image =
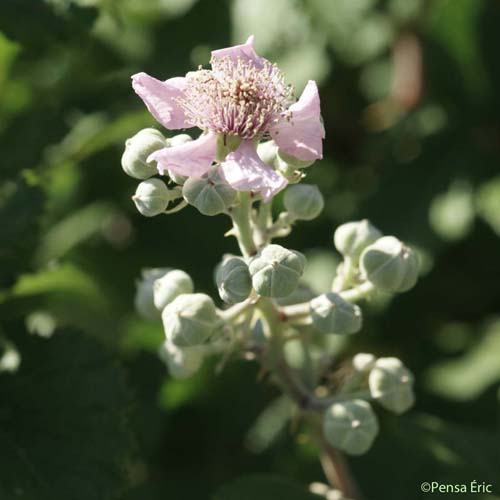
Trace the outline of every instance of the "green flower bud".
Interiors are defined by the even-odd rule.
[[[194,288],[193,282],[188,274],[181,270],[171,270],[163,276],[155,281],[153,286],[154,294],[154,305],[160,312],[179,295],[192,293]]]
[[[274,140],[264,142],[260,143],[257,147],[257,152],[259,157],[262,161],[268,165],[273,168],[276,159],[276,155],[278,150],[278,147],[274,141]]]
[[[338,227],[334,235],[334,244],[338,251],[345,257],[349,257],[354,259],[358,259],[363,250],[369,245],[373,243],[377,240],[382,237],[382,233],[376,228],[366,219],[364,220],[346,223]]]
[[[284,205],[289,214],[295,219],[304,220],[312,220],[319,216],[324,206],[324,200],[322,195],[317,186],[305,184],[292,185],[285,191],[284,200]]]
[[[370,373],[368,381],[371,395],[385,408],[397,414],[401,414],[413,406],[415,399],[413,388],[414,379],[412,374],[402,363],[399,359],[392,357],[387,358],[379,358]]]
[[[204,354],[203,349],[199,346],[180,348],[167,340],[164,344],[160,353],[165,362],[172,377],[179,379],[184,379],[192,377],[200,368],[203,362]]]
[[[213,332],[216,326],[217,318],[215,306],[211,298],[205,294],[197,293],[195,294],[182,294],[178,296],[169,304],[163,310],[162,317],[165,333],[169,341],[179,347],[188,347],[198,345],[204,343],[210,336]]]
[[[135,194],[132,198],[139,212],[146,217],[152,217],[164,212],[166,209],[171,198],[171,193],[163,181],[155,178],[153,179],[149,179],[140,183],[137,188]]]
[[[377,418],[369,403],[362,400],[357,399],[351,401],[335,403],[326,410],[324,418],[324,435],[326,440],[334,447],[352,455],[361,455],[368,451],[377,435],[379,430]]]
[[[152,321],[160,319],[161,315],[154,303],[154,284],[156,280],[162,277],[172,269],[169,268],[153,268],[149,269],[143,269],[141,273],[141,279],[136,282],[136,292],[134,301],[137,312],[144,318]]]
[[[365,353],[359,353],[354,356],[352,361],[354,369],[358,372],[367,372],[372,369],[375,364],[376,359],[373,354]]]
[[[172,181],[181,186],[185,183],[188,178],[189,177],[187,177],[180,175],[169,169],[168,171],[168,175]]]
[[[362,315],[360,307],[343,299],[340,295],[330,292],[312,299],[310,303],[310,311],[313,325],[319,330],[324,333],[345,334],[350,334],[358,332],[361,328],[362,324]]]
[[[279,170],[286,170],[291,168],[295,169],[299,169],[306,168],[314,164],[315,160],[309,161],[303,161],[285,153],[285,152],[280,149],[278,149],[276,156],[276,160],[277,166]]]
[[[147,158],[154,152],[167,146],[166,140],[160,132],[152,128],[147,128],[140,131],[135,135],[127,140],[125,149],[121,161],[122,167],[126,174],[137,179],[147,179],[157,174],[157,170],[155,162],[147,163]]]
[[[250,262],[249,267],[253,287],[259,295],[267,297],[284,297],[289,295],[296,289],[305,266],[306,261],[304,256],[298,252],[286,249],[279,245],[272,244],[267,246]]]
[[[187,134],[179,134],[167,139],[167,146],[169,147],[173,147],[182,145],[193,140],[191,136]]]
[[[187,134],[179,134],[167,139],[167,147],[173,147],[182,145],[193,140],[192,137]],[[178,174],[172,170],[168,169],[168,175],[172,181],[179,185],[183,185],[187,178],[187,177]]]
[[[249,295],[252,288],[252,284],[247,264],[241,259],[237,257],[232,257],[223,261],[218,267],[216,274],[216,282],[221,299],[230,304],[239,303],[246,299]]]
[[[194,206],[203,214],[209,216],[213,216],[224,212],[236,202],[237,192],[220,178],[216,171],[213,171],[201,178],[189,178],[184,184],[182,192],[185,200],[189,203]]]
[[[380,289],[389,292],[403,292],[408,290],[414,286],[418,278],[419,266],[418,258],[414,252],[395,237],[391,236],[386,236],[378,240],[363,251],[360,259],[362,272],[371,283]]]

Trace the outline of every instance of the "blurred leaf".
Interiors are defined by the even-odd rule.
[[[128,352],[134,352],[140,350],[145,350],[158,355],[159,348],[165,340],[165,334],[160,321],[156,322],[145,321],[135,316],[125,323],[125,330],[123,334],[122,345],[123,349]]]
[[[328,0],[311,0],[310,5],[316,20],[328,35],[334,49],[344,61],[353,65],[359,65],[365,63],[379,55],[387,48],[394,37],[394,29],[390,17],[374,9],[377,0],[336,0],[334,10]]]
[[[2,30],[11,38],[37,52],[41,51],[45,43],[56,42],[73,38],[85,31],[95,21],[96,11],[93,7],[80,7],[72,3],[69,9],[57,12],[48,2],[40,0],[1,0],[0,5],[0,19],[2,19]],[[19,12],[23,12],[22,23],[19,22]]]
[[[130,401],[121,372],[114,360],[102,346],[81,334],[64,332],[47,339],[19,334],[17,339],[22,358],[20,369],[14,375],[0,374],[0,390],[2,397],[0,404],[0,444],[2,451],[0,459],[0,498],[7,500],[110,500],[127,485],[125,469],[130,453],[130,438],[126,425],[126,418]]]
[[[498,236],[500,236],[500,176],[497,176],[482,185],[476,193],[476,202],[478,214],[488,223]]]
[[[420,487],[421,483],[436,481],[442,484],[469,484],[474,480],[480,483],[491,484],[493,489],[492,499],[498,499],[499,488],[498,463],[500,463],[500,433],[494,429],[489,430],[465,425],[459,425],[432,415],[412,413],[406,416],[388,419],[383,423],[382,434],[368,454],[351,463],[355,474],[363,488],[374,499],[389,499],[419,500],[423,499]],[[440,494],[439,498],[450,500],[458,496],[454,494]],[[387,484],[387,471],[398,480]],[[469,498],[473,496],[463,496]]]
[[[312,290],[318,294],[324,293],[330,291],[337,267],[340,262],[340,258],[332,246],[331,250],[314,250],[306,252],[307,264],[303,278],[303,280]]]
[[[479,17],[483,8],[489,2],[479,2],[475,0],[441,0],[433,3],[429,17],[429,26],[433,36],[445,46],[448,52],[460,64],[462,73],[466,81],[474,90],[473,96],[481,95],[481,91],[484,92],[486,82],[479,46]]]
[[[480,341],[464,355],[454,359],[442,361],[430,367],[425,376],[425,380],[431,391],[436,393],[443,397],[458,400],[471,400],[479,396],[491,385],[500,382],[500,320],[496,319],[489,324],[482,333]]]
[[[306,488],[292,481],[275,476],[247,476],[235,480],[219,489],[214,496],[212,500],[275,500],[281,498],[288,500],[320,500],[318,496],[308,492]]]
[[[471,230],[475,215],[473,201],[473,192],[470,186],[466,183],[457,181],[451,185],[449,189],[446,193],[438,195],[433,201],[430,207],[429,212],[430,222],[434,230],[443,238],[449,240],[456,240],[464,238]]]
[[[0,186],[0,224],[1,228],[0,235],[0,287],[10,284],[17,274],[30,268],[32,254],[37,240],[39,227],[38,222],[43,206],[43,198],[41,189],[37,186],[31,185],[24,178],[19,180],[6,182]]]
[[[67,264],[59,266],[54,266],[49,269],[33,274],[21,276],[12,291],[12,299],[23,300],[37,298],[42,302],[43,306],[55,319],[58,325],[68,325],[82,328],[101,337],[115,340],[120,324],[112,308],[112,299],[104,293],[101,285],[89,274],[72,264]]]
[[[103,230],[105,220],[114,214],[115,210],[109,203],[97,201],[72,212],[62,220],[55,224],[45,233],[37,252],[37,260],[41,265],[53,259],[58,259],[74,247],[87,240],[92,236],[99,233]],[[77,226],[79,231],[74,231]]]
[[[242,43],[250,34],[254,35],[257,50],[268,56],[272,55],[289,82],[293,83],[299,94],[309,79],[321,81],[325,78],[330,69],[331,62],[326,53],[325,46],[325,38],[313,29],[307,12],[299,0],[275,0],[271,2],[264,0],[255,0],[251,2],[244,0],[235,0],[232,5],[232,14],[235,33],[233,37],[235,43]]]
[[[256,453],[260,453],[266,450],[277,438],[285,428],[288,421],[290,420],[294,406],[291,400],[285,396],[280,396],[273,401],[264,409],[248,432],[245,440],[247,448]]]
[[[136,112],[126,113],[112,121],[106,114],[100,112],[91,114],[78,116],[73,118],[72,128],[59,144],[49,147],[47,153],[47,160],[51,163],[64,163],[68,161],[75,161],[79,162],[114,144],[123,144],[128,137],[135,134],[138,130],[152,123],[151,116],[144,110]]]

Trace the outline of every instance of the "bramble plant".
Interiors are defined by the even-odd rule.
[[[333,389],[328,383],[332,364],[330,342],[331,336],[355,334],[362,329],[362,310],[357,304],[380,291],[392,293],[407,291],[416,284],[419,263],[414,252],[393,236],[385,236],[367,220],[345,223],[335,230],[334,244],[343,258],[329,292],[315,297],[301,282],[307,259],[300,253],[272,242],[289,234],[296,222],[315,219],[323,209],[323,198],[318,187],[300,183],[313,163],[322,158],[322,145],[325,135],[321,119],[319,93],[315,82],[310,80],[296,103],[291,86],[286,85],[280,68],[254,53],[252,36],[245,44],[212,52],[211,69],[200,69],[162,82],[144,73],[132,76],[133,87],[154,117],[169,130],[199,127],[203,133],[195,140],[183,133],[166,139],[157,129],[144,129],[127,141],[121,164],[128,175],[141,180],[133,199],[140,213],[148,217],[176,212],[191,204],[204,215],[226,214],[233,222],[227,234],[236,237],[241,255],[225,255],[215,270],[215,280],[223,306],[217,307],[211,296],[196,292],[192,280],[184,271],[168,269],[145,269],[137,287],[136,308],[146,319],[163,322],[166,338],[162,353],[172,376],[182,378],[192,376],[209,355],[221,355],[224,362],[231,357],[255,360],[296,406],[299,416],[307,423],[324,456],[325,472],[332,485],[348,497],[358,496],[338,450],[353,455],[366,454],[380,430],[372,402],[400,415],[414,404],[413,377],[400,360],[361,353],[353,357],[351,374]],[[300,368],[290,361],[287,346],[299,343],[306,361]],[[273,198],[286,187],[283,200],[285,210],[275,218],[272,208]]]

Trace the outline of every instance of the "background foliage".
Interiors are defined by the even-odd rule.
[[[367,500],[419,499],[421,481],[492,483],[498,495],[474,495],[478,499],[499,499],[500,435],[499,429],[500,377],[500,125],[499,2],[492,0],[105,0],[1,0],[0,9],[0,498],[7,500],[165,500],[269,498],[311,499],[304,485],[323,479],[314,447],[302,433],[290,434],[289,409],[272,387],[257,383],[256,368],[249,363],[231,362],[219,377],[209,365],[192,380],[171,380],[156,353],[163,337],[160,327],[141,321],[132,308],[135,280],[143,266],[171,266],[190,271],[199,289],[213,293],[212,270],[222,252],[234,250],[235,242],[221,236],[230,224],[222,217],[206,219],[191,208],[169,218],[145,219],[137,214],[130,199],[136,184],[120,170],[123,141],[144,126],[156,125],[130,87],[130,75],[141,70],[165,79],[207,62],[210,50],[240,41],[253,32],[259,52],[279,63],[299,92],[309,78],[319,81],[327,136],[325,159],[309,171],[308,182],[317,183],[328,201],[320,219],[298,227],[285,243],[290,248],[305,249],[312,259],[307,279],[320,291],[337,260],[330,240],[335,226],[350,219],[368,217],[385,232],[395,234],[419,248],[424,263],[422,280],[410,294],[371,303],[363,332],[351,339],[344,353],[364,351],[400,357],[417,375],[417,407],[401,419],[382,414],[382,433],[368,455],[350,461]]]

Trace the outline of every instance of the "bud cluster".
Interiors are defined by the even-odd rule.
[[[294,158],[279,149],[273,140],[258,145],[259,158],[289,182],[282,199],[283,212],[273,215],[272,202],[263,193],[241,192],[227,182],[227,173],[217,163],[201,175],[181,176],[175,170],[162,169],[163,179],[156,177],[158,165],[150,157],[156,150],[189,144],[192,139],[184,133],[167,139],[154,129],[145,129],[127,141],[121,164],[127,174],[141,181],[133,198],[136,208],[146,217],[175,212],[189,205],[208,217],[223,214],[230,217],[234,227],[226,234],[236,237],[242,255],[225,255],[214,270],[214,279],[220,300],[214,301],[208,294],[197,292],[190,276],[182,270],[167,268],[145,269],[137,285],[135,305],[142,317],[163,326],[166,338],[159,352],[173,378],[185,378],[195,376],[207,356],[223,354],[224,363],[230,358],[255,359],[278,380],[284,391],[296,398],[297,406],[310,412],[319,411],[322,417],[322,432],[327,443],[349,454],[357,455],[367,452],[379,432],[378,418],[372,403],[399,415],[414,404],[413,375],[397,358],[376,358],[373,354],[360,353],[353,357],[351,375],[342,387],[323,398],[318,398],[316,389],[321,387],[332,361],[325,347],[331,337],[355,334],[363,329],[363,315],[359,302],[377,293],[398,293],[408,290],[415,285],[418,275],[418,258],[411,249],[393,236],[385,236],[367,220],[349,222],[338,227],[333,236],[334,246],[343,258],[329,291],[316,295],[302,282],[308,260],[302,253],[273,242],[275,238],[288,236],[294,224],[318,218],[324,207],[324,200],[317,186],[298,183],[311,163]],[[216,156],[219,162],[233,154],[241,142],[240,138],[218,136]]]
[[[322,158],[325,135],[317,85],[311,79],[297,100],[280,69],[254,52],[252,36],[246,43],[212,52],[211,69],[201,68],[182,77],[161,81],[143,72],[132,76],[132,86],[157,121],[171,131],[197,127],[202,130],[195,140],[185,133],[166,138],[156,129],[146,128],[127,140],[121,163],[126,174],[140,181],[132,198],[140,214],[149,217],[176,212],[190,206],[204,216],[228,216],[231,226],[225,235],[235,237],[240,254],[225,254],[214,270],[217,299],[197,290],[190,276],[182,270],[167,268],[146,269],[137,283],[135,302],[137,311],[145,320],[156,322],[166,338],[158,350],[172,378],[194,377],[208,356],[219,356],[218,372],[232,359],[252,360],[294,402],[300,417],[311,427],[326,456],[334,456],[330,446],[355,456],[368,452],[379,431],[378,412],[386,410],[399,415],[414,405],[413,376],[398,358],[359,353],[353,357],[350,374],[341,359],[344,340],[363,331],[363,301],[378,293],[401,293],[415,286],[420,266],[413,250],[393,236],[385,236],[367,220],[347,222],[335,230],[333,244],[342,257],[331,286],[318,288],[309,275],[306,256],[273,240],[288,236],[296,225],[320,217],[326,203],[316,185],[301,183],[314,161]],[[343,377],[333,372],[341,368]]]
[[[413,376],[398,358],[381,358],[377,359],[372,354],[360,353],[352,359],[354,371],[341,396],[337,402],[333,397],[332,402],[325,411],[323,432],[326,440],[333,446],[351,455],[359,455],[365,453],[372,445],[379,431],[378,419],[370,403],[374,401],[387,410],[399,415],[408,410],[414,403]]]

